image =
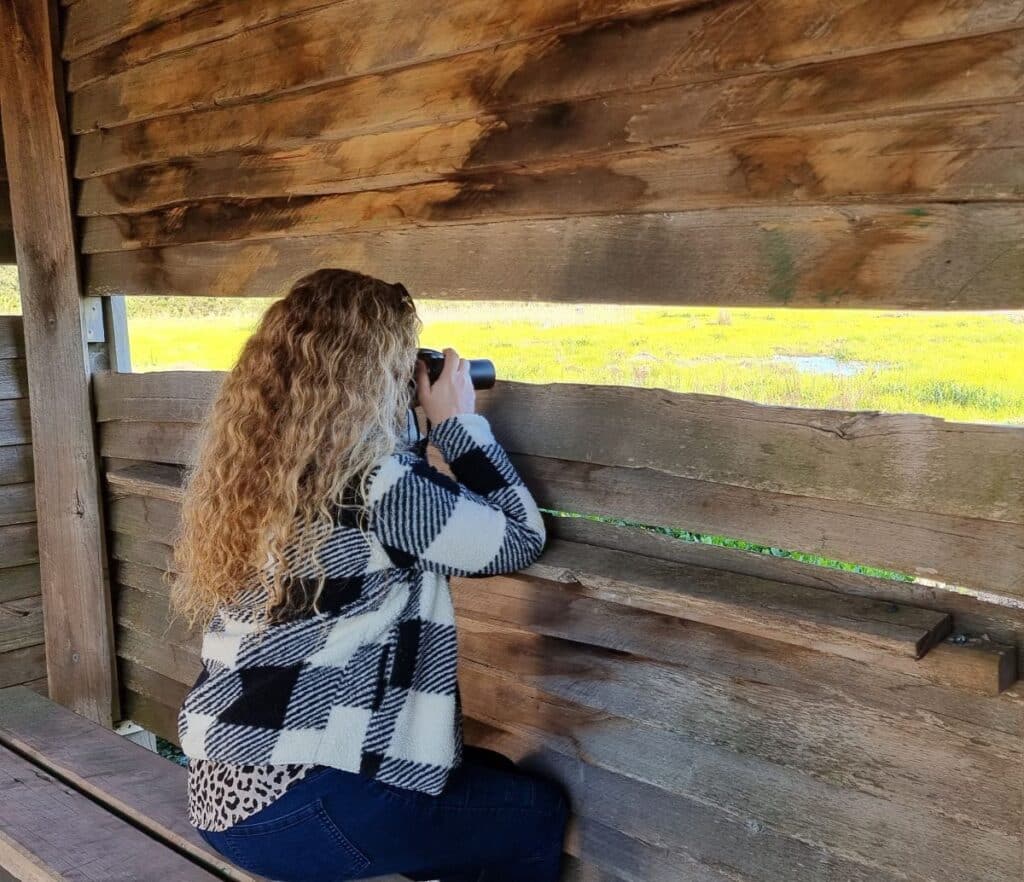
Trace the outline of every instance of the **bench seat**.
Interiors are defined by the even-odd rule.
[[[61,706],[23,686],[0,689],[0,882],[5,872],[27,882],[62,880],[200,882],[208,880],[259,881],[212,851],[187,821],[186,770],[153,752]],[[402,882],[402,876],[379,877],[378,882]]]

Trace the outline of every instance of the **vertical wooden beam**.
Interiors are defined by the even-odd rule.
[[[49,688],[52,698],[85,716],[108,726],[117,714],[111,602],[105,575],[98,471],[89,390],[89,367],[73,221],[65,124],[65,97],[57,44],[57,9],[52,0],[0,0],[0,101],[24,322],[35,468],[39,542]]]
[[[113,295],[103,298],[103,313],[107,347],[109,355],[109,370],[126,373],[131,372],[130,345],[125,297],[121,295]]]

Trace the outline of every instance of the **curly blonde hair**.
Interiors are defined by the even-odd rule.
[[[270,306],[221,386],[203,426],[197,458],[187,476],[181,528],[174,549],[172,607],[192,624],[206,621],[241,588],[258,584],[266,590],[266,621],[314,609],[325,584],[318,552],[330,533],[340,506],[356,509],[356,521],[362,523],[367,478],[376,460],[407,446],[406,431],[412,377],[421,322],[405,287],[344,269],[321,269],[298,280],[287,295]],[[287,571],[298,562],[312,564],[318,576],[311,597],[308,580],[289,580]]]

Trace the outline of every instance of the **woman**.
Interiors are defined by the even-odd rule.
[[[400,873],[419,881],[553,882],[558,878],[568,803],[559,785],[521,769],[500,754],[463,744],[454,616],[447,577],[515,572],[540,556],[546,533],[536,504],[482,415],[476,414],[468,362],[447,348],[442,374],[432,386],[416,353],[421,324],[405,287],[344,270],[320,270],[298,281],[287,296],[271,306],[223,384],[208,419],[183,506],[183,528],[175,549],[174,606],[192,622],[203,622],[202,671],[183,702],[178,719],[180,742],[189,762],[190,819],[211,846],[245,870],[280,881],[324,882]],[[428,424],[427,439],[440,449],[457,481],[428,465],[408,429],[412,379]]]

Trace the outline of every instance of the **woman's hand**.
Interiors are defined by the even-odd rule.
[[[460,358],[454,348],[448,347],[443,350],[444,364],[438,379],[431,386],[425,362],[421,359],[417,359],[415,373],[418,401],[431,424],[436,425],[451,416],[462,413],[473,413],[475,409],[475,391],[470,374],[470,360]]]

